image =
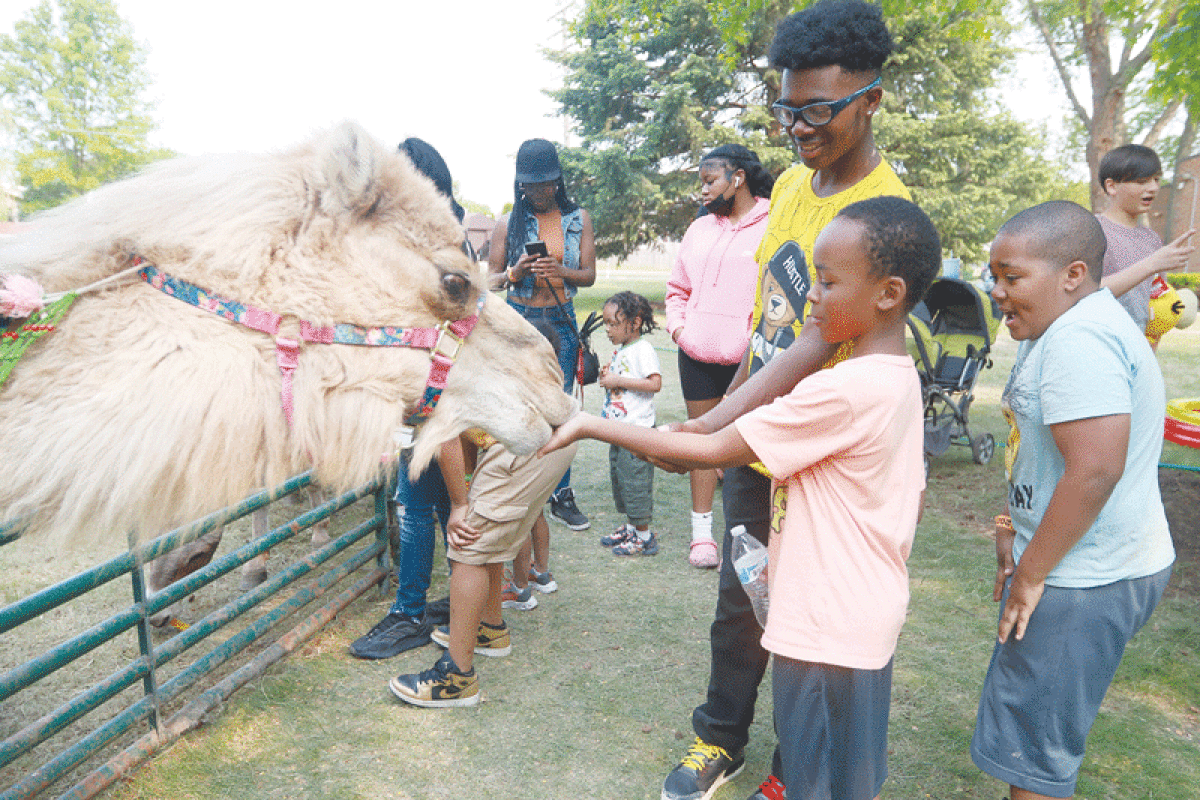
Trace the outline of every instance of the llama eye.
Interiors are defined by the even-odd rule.
[[[466,276],[456,273],[448,273],[443,275],[441,281],[443,289],[452,300],[457,303],[461,303],[465,301],[469,292],[470,284]]]

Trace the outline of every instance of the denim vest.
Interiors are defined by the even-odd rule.
[[[564,252],[563,265],[570,270],[579,270],[580,249],[583,227],[582,209],[578,208],[571,212],[562,214],[561,222],[564,236]],[[528,274],[516,286],[510,286],[507,296],[509,300],[519,302],[533,297],[536,280],[534,275]],[[525,242],[531,242],[539,239],[537,218],[531,214],[526,219]],[[570,300],[577,293],[577,288],[569,282],[564,282],[564,302]]]

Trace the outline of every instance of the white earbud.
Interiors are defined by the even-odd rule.
[[[735,189],[739,187],[741,182],[741,178],[735,177],[733,185]]]

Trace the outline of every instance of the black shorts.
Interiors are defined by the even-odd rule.
[[[719,399],[723,397],[737,371],[739,364],[725,365],[698,361],[687,355],[683,350],[678,349],[678,368],[682,390],[685,401],[701,401]]]

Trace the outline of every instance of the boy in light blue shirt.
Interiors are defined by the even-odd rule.
[[[1129,640],[1148,619],[1164,591],[1175,556],[1156,480],[1166,401],[1161,373],[1147,341],[1099,279],[1107,240],[1093,214],[1073,203],[1056,201],[1025,210],[1003,226],[992,245],[990,267],[996,282],[992,292],[1020,349],[1001,402],[1011,427],[1005,462],[1009,481],[1008,514],[997,518],[997,575],[993,598],[1002,603],[997,642],[984,684],[971,751],[977,767],[1010,784],[1012,800],[1073,795],[1088,733]]]

